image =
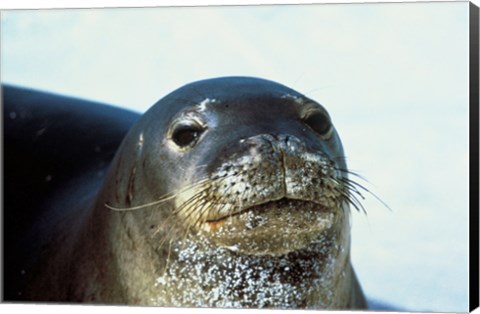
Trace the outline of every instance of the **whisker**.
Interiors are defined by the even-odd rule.
[[[196,194],[183,203],[181,205],[177,210],[174,211],[177,213],[181,213],[183,217],[181,218],[185,219],[189,219],[191,214],[195,212],[195,208],[200,204],[202,204],[205,199],[204,191],[201,191]]]
[[[171,219],[172,219],[185,209],[188,206],[199,197],[201,193],[197,193],[189,199],[174,210],[172,212],[167,218],[157,229],[154,233],[154,237],[160,230],[163,230],[164,225]],[[167,232],[168,235],[175,225],[174,223],[169,229]],[[162,244],[163,246],[163,242],[161,242]]]
[[[355,207],[355,208],[358,212],[362,211],[365,214],[367,214],[367,212],[365,208],[355,195],[347,193],[346,198],[347,202],[350,204]]]
[[[358,195],[363,199],[365,199],[365,198],[360,192],[357,188],[366,192],[373,196],[373,197],[389,210],[392,211],[390,207],[379,197],[377,195],[361,184],[355,181],[348,178],[341,178],[340,180],[354,192]],[[364,178],[357,174],[349,171],[348,173],[352,174],[367,182]],[[341,169],[338,170],[342,171]]]
[[[171,248],[173,240],[174,239],[170,239],[168,248],[166,261],[165,263],[165,267],[163,273],[162,277],[163,276],[165,276],[167,272],[169,264],[171,252]]]
[[[180,194],[188,190],[199,186],[205,183],[206,182],[208,182],[208,178],[207,178],[200,180],[186,187],[179,191],[175,192],[170,192],[164,195],[157,200],[149,203],[147,203],[140,205],[131,207],[121,208],[112,206],[106,203],[103,205],[109,209],[116,211],[131,211],[149,207],[156,205],[162,204],[163,203],[174,198]]]
[[[337,170],[341,172],[346,173],[350,175],[352,175],[366,182],[370,182],[367,179],[358,173],[349,169],[339,168],[334,168]]]
[[[199,224],[200,218],[199,220],[200,217],[195,220],[192,220],[192,223],[189,223],[185,229],[185,231],[182,237],[182,249],[184,249],[185,248],[188,236],[192,227],[197,226],[197,222]],[[195,212],[196,210],[200,211],[204,210],[202,209],[210,203],[201,197],[201,206],[203,207],[199,207],[195,206],[193,211],[191,213]],[[195,205],[199,205],[196,203],[192,204]]]
[[[185,208],[192,206],[192,202],[196,201],[201,195],[201,191],[193,196],[176,209],[172,211],[172,212],[167,218],[156,230],[153,234],[153,236],[154,236],[159,233],[163,229],[167,222],[171,220],[181,212],[185,210]],[[159,248],[163,247],[164,244],[168,237],[168,236],[172,231],[176,225],[175,223],[169,227],[159,245]],[[186,219],[185,216],[184,219]]]
[[[116,211],[131,211],[140,209],[156,205],[158,205],[167,201],[177,196],[174,194],[172,195],[167,195],[156,201],[140,205],[131,207],[124,208],[114,207],[106,203],[104,204],[108,209]]]
[[[332,179],[337,183],[344,186],[347,189],[339,189],[339,191],[338,191],[342,197],[342,201],[343,200],[355,207],[355,208],[358,212],[362,211],[366,214],[367,213],[364,207],[359,200],[357,196],[357,195],[363,199],[364,199],[364,196],[352,185],[344,178],[341,178],[337,179]]]

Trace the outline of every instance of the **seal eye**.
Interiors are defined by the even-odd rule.
[[[197,126],[193,125],[179,125],[172,131],[172,139],[176,145],[182,148],[189,146],[193,146],[196,142],[203,131],[203,129]]]
[[[332,126],[331,122],[328,116],[321,112],[316,111],[318,112],[313,112],[309,114],[304,118],[304,122],[311,128],[318,133],[324,138],[327,139],[329,138],[331,134]]]

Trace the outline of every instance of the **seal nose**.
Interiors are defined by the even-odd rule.
[[[299,139],[293,135],[283,134],[260,134],[246,139],[242,139],[240,142],[245,145],[247,145],[251,154],[253,155],[259,152],[259,148],[263,153],[271,149],[273,153],[281,155],[293,155],[302,152],[306,151],[306,147],[304,143]]]
[[[285,197],[290,199],[313,200],[317,200],[323,187],[319,183],[323,178],[333,176],[327,172],[331,170],[328,166],[328,160],[320,152],[310,151],[305,143],[300,139],[295,136],[288,134],[261,134],[248,139],[247,142],[251,143],[263,162],[268,162],[270,167],[275,167],[276,171],[275,181],[278,185],[276,191],[272,193],[277,197]],[[253,149],[249,147],[251,154]]]

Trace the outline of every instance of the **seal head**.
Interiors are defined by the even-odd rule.
[[[129,134],[114,163],[115,187],[104,202],[126,220],[124,234],[139,229],[151,248],[162,258],[150,301],[162,305],[269,307],[343,308],[354,306],[351,295],[355,279],[350,267],[349,203],[354,202],[353,187],[348,178],[341,141],[325,108],[288,87],[266,80],[241,77],[232,77],[207,80],[189,84],[168,95],[149,110]],[[287,287],[291,288],[279,295],[274,291]],[[260,291],[269,292],[269,296],[259,297]],[[305,278],[299,283],[298,276]]]

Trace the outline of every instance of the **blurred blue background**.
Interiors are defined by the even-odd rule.
[[[363,175],[368,181],[365,185],[390,206],[391,211],[369,194],[363,203],[369,214],[352,212],[352,261],[368,298],[408,311],[468,311],[468,159],[468,2],[444,2],[440,3],[405,3],[171,8],[48,10],[3,11],[1,17],[1,81],[115,104],[142,112],[167,93],[189,82],[210,77],[236,75],[258,76],[285,84],[318,101],[328,109],[342,138],[350,169]]]

